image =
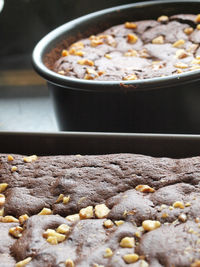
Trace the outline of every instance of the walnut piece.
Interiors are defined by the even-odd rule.
[[[144,222],[143,220],[142,227],[143,227],[145,231],[151,231],[156,229],[160,227],[161,225],[162,224],[158,221],[150,220],[145,220]]]
[[[124,261],[129,264],[132,263],[136,263],[134,262],[138,261],[139,257],[139,255],[134,253],[132,254],[127,254],[123,256]]]
[[[120,242],[120,246],[124,248],[133,248],[135,245],[135,241],[134,237],[124,237]]]
[[[104,204],[98,204],[100,205],[96,205],[95,208],[95,213],[96,217],[100,219],[105,218],[106,218],[110,211],[110,209]]]
[[[27,264],[32,260],[32,257],[29,257],[25,259],[17,263],[16,263],[15,267],[23,267]]]

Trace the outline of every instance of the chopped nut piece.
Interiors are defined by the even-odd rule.
[[[128,75],[124,77],[123,76],[123,80],[137,80],[137,76],[135,74],[132,74]]]
[[[13,172],[17,171],[18,167],[17,169],[17,166],[12,166],[11,171]]]
[[[182,59],[188,56],[188,53],[183,49],[178,49],[176,52],[176,58],[181,59]]]
[[[136,24],[132,22],[126,22],[125,24],[125,28],[132,29],[136,29],[137,28],[137,24]]]
[[[154,44],[163,44],[164,42],[164,37],[163,36],[159,36],[155,38],[152,40],[153,45]]]
[[[188,221],[187,220],[187,218],[186,214],[180,214],[178,217],[179,221],[184,222]]]
[[[165,219],[166,218],[169,216],[168,213],[163,213],[161,217]]]
[[[169,210],[173,210],[174,208],[175,207],[169,206]]]
[[[158,17],[157,21],[160,22],[167,22],[169,19],[169,17],[165,15],[161,15],[163,16]]]
[[[132,44],[136,43],[138,41],[138,37],[134,34],[128,34],[127,37],[128,42]]]
[[[13,161],[14,160],[13,156],[9,155],[8,155],[7,159],[8,157],[8,161]]]
[[[47,242],[53,245],[57,245],[58,243],[57,237],[55,236],[50,236],[47,238]]]
[[[68,234],[70,230],[70,227],[69,226],[65,224],[61,224],[56,230],[57,233],[64,234]]]
[[[98,204],[100,205],[96,205],[95,208],[95,213],[96,217],[100,219],[105,218],[106,218],[110,211],[110,209],[104,204]]]
[[[2,194],[0,194],[0,207],[5,204],[5,196]]]
[[[79,49],[83,49],[84,47],[84,46],[83,42],[79,41],[74,43],[69,47],[72,48]]]
[[[51,209],[47,208],[43,208],[38,215],[51,215],[52,213]]]
[[[1,193],[6,190],[6,189],[8,186],[8,184],[6,183],[1,183],[0,186],[0,193]]]
[[[124,52],[124,56],[128,56],[126,57],[133,56],[138,56],[138,52],[135,50],[132,49],[128,50],[125,54]]]
[[[105,228],[109,228],[113,227],[114,223],[110,220],[106,220],[106,222],[105,220],[103,224]]]
[[[4,216],[4,208],[1,208],[0,211],[0,216]]]
[[[88,59],[84,59],[82,60],[78,60],[77,63],[81,65],[83,65],[94,66],[94,62]]]
[[[177,47],[176,48],[183,46],[185,44],[185,40],[181,39],[179,40],[174,43],[173,42],[173,47]]]
[[[113,256],[113,252],[110,248],[106,248],[106,250],[104,256],[106,258]]]
[[[35,155],[30,155],[32,156],[24,157],[23,161],[27,163],[30,163],[35,161],[39,158]]]
[[[86,53],[80,50],[76,51],[75,50],[75,55],[83,57],[85,54]]]
[[[108,59],[112,59],[112,56],[109,54],[105,54],[104,56]]]
[[[70,215],[66,217],[67,220],[71,222],[75,222],[79,220],[80,220],[80,218],[79,214],[72,214],[74,215]]]
[[[149,265],[145,260],[141,260],[139,267],[149,267]]]
[[[188,27],[184,29],[184,33],[188,35],[189,35],[195,30],[191,27]]]
[[[67,204],[69,201],[70,200],[70,196],[66,196],[68,197],[63,197],[63,204]]]
[[[7,216],[1,218],[1,222],[8,223],[14,222],[18,223],[20,221],[18,219],[12,216],[7,215]]]
[[[124,237],[120,242],[120,246],[124,248],[133,248],[135,245],[135,241],[134,237]]]
[[[20,224],[24,224],[25,221],[28,220],[29,216],[26,214],[22,215],[19,217],[19,220]]]
[[[119,221],[115,221],[115,224],[118,226],[122,225],[123,223],[124,225],[124,221],[122,220],[117,220]]]
[[[123,256],[124,261],[129,264],[132,263],[136,263],[134,262],[138,261],[139,257],[139,255],[134,253],[132,254],[127,254]]]
[[[200,267],[200,260],[196,260],[195,262],[190,265],[190,267]]]
[[[196,17],[195,22],[200,23],[200,15],[199,13]]]
[[[105,71],[98,71],[98,75],[100,76],[106,73]]]
[[[68,51],[64,49],[63,51],[62,49],[62,57],[65,57],[69,55],[69,52]]]
[[[61,75],[65,75],[65,71],[61,70],[61,71],[56,72]]]
[[[160,227],[161,225],[162,224],[158,221],[149,220],[145,220],[144,222],[143,220],[142,227],[143,227],[145,231],[151,231],[156,229]]]
[[[180,62],[178,64],[177,62],[174,66],[174,67],[182,69],[188,68],[188,65],[184,63]]]
[[[52,244],[56,244],[60,242],[62,242],[66,239],[66,235],[59,233],[52,229],[48,229],[43,233],[43,237],[47,239],[47,243],[48,242]],[[51,237],[53,238],[50,238]]]
[[[102,45],[103,44],[103,40],[95,36],[91,36],[90,39],[90,43],[92,47],[97,47],[95,46]]]
[[[33,258],[29,257],[25,259],[17,263],[16,263],[15,267],[23,267],[31,261],[32,259]]]
[[[9,229],[9,234],[13,236],[14,237],[18,238],[22,236],[22,234],[21,234],[23,230],[23,228],[19,226],[15,226],[17,227],[13,227]]]
[[[65,266],[68,267],[74,267],[75,266],[74,262],[70,259],[67,259],[65,262]]]
[[[63,200],[64,195],[62,194],[60,194],[57,199],[56,202],[57,203],[64,201]]]
[[[177,201],[173,203],[173,207],[176,208],[184,209],[184,205],[183,202],[179,201]]]
[[[155,192],[155,189],[147,185],[139,185],[135,187],[136,190],[142,192],[147,193],[151,193]]]
[[[80,210],[79,215],[81,219],[89,219],[93,217],[93,207],[91,206],[89,206]]]

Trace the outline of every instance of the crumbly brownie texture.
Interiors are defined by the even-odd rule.
[[[54,66],[54,71],[62,75],[68,76],[81,79],[92,80],[118,81],[123,80],[133,80],[167,76],[175,74],[180,74],[184,72],[200,69],[200,51],[199,47],[200,39],[200,15],[188,15],[176,15],[169,17],[163,15],[156,20],[148,20],[132,22],[126,22],[125,24],[115,26],[95,36],[93,35],[86,39],[78,41],[62,51],[61,58],[57,60]]]
[[[157,158],[133,154],[121,154],[90,156],[46,156],[40,157],[34,156],[10,155],[0,154],[0,266],[12,266],[21,267],[25,266],[52,267],[87,267],[125,266],[144,267],[200,267],[200,157],[181,159]]]

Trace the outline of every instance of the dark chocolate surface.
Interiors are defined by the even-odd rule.
[[[8,161],[7,155],[0,154],[0,185],[7,182],[8,186],[1,194],[5,195],[4,213],[0,220],[0,232],[1,236],[0,245],[0,266],[15,266],[16,262],[20,262],[30,257],[30,262],[25,266],[66,266],[65,261],[70,258],[76,266],[140,266],[149,267],[166,266],[183,267],[187,266],[194,267],[198,266],[200,246],[200,221],[199,217],[200,203],[200,189],[199,185],[200,171],[200,157],[181,159],[159,158],[133,154],[117,154],[94,156],[48,156],[38,157],[36,161],[25,163],[23,155],[13,155],[13,161]],[[99,204],[105,204],[110,212],[101,218],[94,212],[88,219],[79,217],[77,221],[71,221],[67,216],[77,214],[81,215],[80,210],[89,206],[95,207]],[[68,225],[70,229],[64,241],[54,244],[48,242],[43,233],[48,229],[55,230],[62,224]],[[9,234],[9,229],[20,225],[20,223],[7,223],[3,220],[10,214],[16,218],[27,213],[30,218],[20,227],[23,227],[22,235],[17,238]],[[142,229],[142,224],[147,220],[158,221],[161,226],[150,231]],[[134,238],[136,244],[131,247],[123,247],[119,244],[124,237]],[[134,263],[126,263],[123,257],[127,254],[136,254],[138,257]],[[142,192],[137,190],[137,185],[148,185],[153,191]],[[37,215],[44,207],[51,209],[52,215]],[[59,195],[70,196],[68,203],[58,202]],[[106,220],[112,220],[109,228],[104,226]],[[112,255],[108,257],[105,256],[108,248],[112,251]],[[17,167],[16,171],[11,170],[13,166]],[[124,221],[120,226],[117,221]],[[174,204],[178,202],[178,207]]]

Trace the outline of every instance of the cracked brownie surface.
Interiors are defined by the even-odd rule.
[[[169,17],[164,15],[154,20],[147,20],[128,22],[121,25],[114,26],[99,34],[93,35],[88,38],[83,39],[73,44],[62,51],[61,56],[54,65],[54,71],[62,75],[82,79],[91,80],[114,81],[143,79],[167,76],[175,74],[180,74],[184,72],[195,70],[200,68],[200,52],[199,48],[200,38],[200,15],[185,14],[175,15]]]
[[[104,266],[165,267],[200,267],[200,186],[200,157],[180,159],[160,158],[134,154],[119,154],[88,156],[77,155],[71,156],[29,156],[0,154],[0,266],[14,266],[18,267],[27,266],[68,266],[83,266],[100,267]]]

